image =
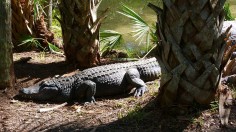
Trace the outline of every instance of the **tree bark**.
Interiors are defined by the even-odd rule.
[[[220,81],[221,73],[223,69],[221,63],[225,47],[225,34],[221,34],[221,31],[224,19],[224,14],[223,7],[225,0],[183,0],[163,0],[163,10],[151,4],[148,5],[158,14],[157,31],[157,36],[161,39],[160,48],[161,46],[160,55],[160,63],[162,66],[162,74],[159,98],[162,105],[170,105],[174,103],[191,105],[194,101],[200,104],[208,104],[215,98],[215,94]]]
[[[12,39],[15,51],[19,51],[30,50],[37,48],[34,44],[29,45],[25,44],[26,45],[18,45],[21,44],[23,40],[27,39],[30,37],[44,39],[41,41],[40,39],[41,46],[45,48],[45,47],[48,48],[48,43],[51,43],[58,46],[58,41],[54,38],[54,34],[46,27],[46,23],[42,19],[42,14],[38,14],[38,18],[34,18],[33,12],[33,8],[35,3],[31,0],[11,0],[12,4],[11,6],[12,10]]]
[[[80,67],[91,67],[96,65],[100,62],[99,45],[99,31],[101,23],[101,20],[105,17],[103,16],[98,18],[97,15],[97,9],[101,2],[101,0],[66,0],[62,0],[60,6],[61,19],[60,21],[62,29],[63,40],[64,44],[64,51],[66,56],[66,60],[71,63],[75,63]]]
[[[33,23],[34,19],[32,14],[33,8],[33,6],[30,0],[11,0],[12,18],[12,41],[14,46],[14,50],[19,51],[20,51],[24,50],[28,48],[32,48],[33,47],[28,47],[25,45],[23,45],[19,46],[23,39],[29,36],[33,36],[34,32],[33,31]]]
[[[52,21],[52,16],[53,4],[53,0],[47,0],[46,4],[45,7],[46,5],[45,11],[47,15],[46,19],[47,17],[47,27],[49,31],[51,31]]]
[[[14,86],[15,77],[14,76],[13,58],[12,54],[12,50],[13,44],[12,46],[11,29],[11,1],[9,0],[1,0],[0,3],[0,44],[0,74],[0,89],[11,88]]]

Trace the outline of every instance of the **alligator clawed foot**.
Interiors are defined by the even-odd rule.
[[[84,102],[84,106],[88,106],[96,104],[96,102],[92,102],[94,101],[90,102]]]
[[[147,90],[147,88],[145,87],[141,87],[139,88],[138,88],[135,90],[134,97],[139,97],[143,95]]]
[[[87,99],[87,101],[83,104],[85,105],[96,104],[95,98],[93,97],[89,98],[91,99]]]

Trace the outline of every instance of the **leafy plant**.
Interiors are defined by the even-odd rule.
[[[137,13],[128,7],[126,5],[122,4],[122,10],[120,13],[118,10],[118,13],[123,15],[131,19],[133,23],[133,31],[130,33],[135,34],[132,36],[136,38],[135,41],[139,41],[139,45],[137,49],[137,46],[130,45],[126,45],[126,50],[129,56],[143,56],[145,57],[152,49],[156,47],[156,45],[152,46],[150,45],[156,43],[157,43],[158,39],[155,34],[156,29],[154,25],[149,26],[145,20],[140,17]],[[100,44],[101,42],[100,50],[102,53],[103,54],[104,53],[120,46],[123,41],[122,34],[121,34],[118,32],[111,30],[105,30],[101,32],[100,33]],[[142,44],[145,44],[145,50],[143,46],[139,46]]]
[[[57,47],[57,46],[50,43],[48,43],[48,47],[51,52],[54,53],[62,55],[64,54],[62,53],[60,48]]]
[[[217,111],[219,107],[219,102],[217,101],[212,101],[210,104],[210,106],[212,111]]]
[[[133,37],[135,37],[137,42],[138,40],[140,45],[141,44],[145,41],[146,45],[146,51],[147,53],[150,48],[150,41],[157,42],[157,40],[156,36],[154,32],[155,32],[155,27],[153,27],[149,26],[145,20],[140,17],[137,13],[128,7],[126,5],[122,4],[122,10],[121,12],[117,12],[131,19],[133,23],[133,29],[132,33],[134,33]]]
[[[33,9],[34,16],[34,20],[35,22],[38,18],[39,20],[39,18],[42,13],[45,14],[44,10],[42,5],[44,5],[42,4],[46,2],[46,0],[33,0],[33,5],[34,11]]]
[[[49,50],[53,52],[60,52],[61,51],[60,48],[59,48],[56,46],[50,43],[48,43]]]
[[[31,36],[25,36],[23,39],[22,44],[21,42],[18,46],[26,45],[26,47],[33,47],[40,48],[44,50],[45,48],[41,46],[40,42],[37,40],[44,40],[41,38],[35,38]]]
[[[230,10],[230,4],[229,3],[225,3],[224,7],[225,15],[226,13],[225,18],[227,20],[234,20],[235,19],[232,15],[231,11]]]
[[[62,32],[60,22],[58,20],[62,19],[60,17],[60,13],[58,7],[58,3],[59,5],[58,0],[56,3],[52,3],[55,5],[53,5],[54,9],[53,7],[53,13],[52,14],[54,19],[52,21],[52,25],[54,26],[50,27],[53,29],[51,29],[53,32],[56,38],[62,38]]]
[[[21,43],[17,46],[26,45],[26,47],[34,47],[42,49],[44,52],[46,49],[46,47],[43,47],[39,41],[40,40],[45,40],[41,38],[35,38],[31,36],[27,36],[23,39],[22,43]],[[59,54],[63,54],[59,51],[61,51],[60,48],[59,48],[56,46],[50,43],[48,43],[48,48],[51,52]]]
[[[106,51],[109,51],[120,45],[123,41],[122,34],[121,34],[118,32],[111,30],[105,30],[100,32],[100,36],[101,50],[100,50],[102,53]]]

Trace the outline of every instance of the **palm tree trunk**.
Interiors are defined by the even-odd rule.
[[[14,85],[14,79],[15,81],[14,75],[13,58],[12,53],[11,32],[12,34],[11,29],[11,2],[8,0],[1,0],[0,3],[0,37],[1,35],[0,44],[0,59],[1,57],[0,66],[0,89],[4,89],[8,87],[13,87]]]
[[[33,24],[33,17],[32,13],[33,9],[32,2],[31,4],[30,0],[11,0],[12,18],[12,40],[14,47],[14,49],[19,50],[25,49],[26,48],[23,44],[20,48],[19,45],[24,37],[33,35],[33,30],[32,32]]]
[[[37,37],[35,38],[40,38],[43,40],[39,40],[40,43],[42,47],[44,47],[48,48],[48,43],[55,44],[53,45],[59,46],[59,45],[54,36],[54,33],[49,30],[48,29],[46,25],[48,25],[45,22],[44,15],[40,15],[37,19],[34,24],[34,30],[33,28],[34,34]]]
[[[105,17],[103,16],[97,19],[97,9],[101,2],[101,0],[62,0],[60,6],[61,19],[60,21],[62,29],[62,32],[64,44],[64,51],[68,62],[78,64],[78,66],[83,67],[89,67],[97,65],[100,61],[99,46],[99,31],[101,23],[101,20]]]
[[[47,28],[50,32],[51,31],[52,21],[52,16],[53,4],[53,0],[47,0],[47,2],[45,2],[45,11],[47,15],[46,19],[47,17]]]
[[[160,56],[160,64],[162,64],[162,73],[160,91],[159,97],[162,105],[170,105],[174,103],[187,104],[191,104],[195,102],[202,104],[209,104],[214,98],[220,80],[222,68],[221,62],[225,46],[224,37],[225,39],[225,34],[221,34],[221,31],[224,19],[224,15],[223,6],[226,0],[163,0],[163,10],[151,4],[148,5],[158,13],[157,34],[161,40],[160,47],[161,45]]]
[[[44,20],[44,16],[40,13],[36,16],[32,15],[37,11],[33,11],[34,5],[35,4],[33,0],[11,0],[12,4],[11,6],[12,10],[12,39],[14,46],[14,50],[19,51],[36,48],[32,44],[30,48],[26,45],[19,45],[23,40],[30,36],[32,37],[41,38],[42,40],[43,41],[39,40],[41,44],[42,47],[44,47],[48,48],[48,43],[51,43],[55,45],[60,46],[59,45],[58,41],[54,38],[54,34],[46,27],[46,24]]]

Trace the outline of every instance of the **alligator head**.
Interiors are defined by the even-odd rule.
[[[40,83],[33,86],[27,87],[29,88],[24,88],[19,91],[19,95],[18,95],[20,98],[36,100],[40,101],[49,100],[54,100],[59,94],[59,89],[55,82],[52,80],[46,80],[48,81],[43,81]]]

